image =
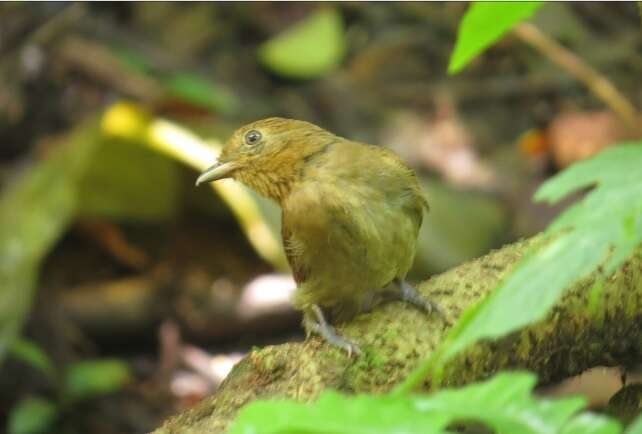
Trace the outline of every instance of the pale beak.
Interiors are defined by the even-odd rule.
[[[196,182],[196,186],[197,186],[205,182],[209,182],[231,177],[232,174],[237,167],[234,161],[230,161],[228,162],[218,162],[207,169],[197,178]]]

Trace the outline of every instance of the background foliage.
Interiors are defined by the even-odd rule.
[[[491,296],[464,314],[437,352],[389,396],[345,396],[330,391],[312,406],[289,402],[255,402],[241,413],[233,432],[342,432],[351,420],[351,432],[445,432],[456,422],[476,420],[501,432],[623,432],[624,428],[610,418],[585,411],[586,401],[579,398],[548,399],[533,396],[534,376],[528,373],[501,373],[487,381],[426,396],[409,394],[429,374],[436,383],[445,362],[477,340],[497,338],[542,318],[568,285],[597,268],[607,277],[642,241],[642,133],[629,126],[639,125],[640,27],[634,6],[545,4],[541,3],[400,3],[320,4],[198,4],[146,3],[120,5],[43,3],[33,7],[11,2],[0,6],[0,143],[0,361],[0,419],[11,433],[60,432],[149,432],[165,418],[212,392],[223,376],[212,368],[223,358],[226,369],[255,343],[288,341],[298,328],[298,317],[272,299],[268,308],[248,309],[250,294],[282,294],[284,288],[268,285],[253,293],[248,282],[268,272],[287,270],[279,243],[279,210],[236,183],[216,185],[216,193],[193,189],[194,174],[211,163],[228,133],[242,123],[276,114],[310,120],[349,138],[390,146],[418,171],[432,208],[423,226],[413,278],[422,279],[512,240],[545,230],[545,242],[532,250]],[[600,284],[593,287],[589,310],[600,304]],[[639,418],[625,432],[642,432]]]

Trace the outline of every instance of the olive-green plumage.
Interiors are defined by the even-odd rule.
[[[306,309],[315,304],[332,309],[359,308],[373,291],[381,290],[395,279],[403,280],[410,268],[415,254],[416,242],[426,202],[421,193],[415,174],[392,151],[339,137],[310,123],[282,118],[268,118],[245,126],[236,131],[228,142],[215,166],[203,175],[211,174],[199,181],[233,177],[278,203],[282,209],[282,231],[284,246],[298,286],[294,301],[296,307]]]

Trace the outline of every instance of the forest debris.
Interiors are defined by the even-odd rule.
[[[636,138],[617,116],[610,112],[605,111],[589,112],[569,111],[556,116],[547,129],[546,134],[553,158],[558,168],[564,168],[577,161],[593,156],[606,147],[628,139]],[[642,137],[642,132],[636,137]],[[642,123],[642,118],[638,121]]]
[[[92,77],[109,84],[113,88],[118,89],[126,95],[145,101],[155,101],[162,95],[162,89],[155,81],[142,75],[131,73],[104,45],[76,36],[67,36],[60,44],[58,51],[59,56],[70,65],[81,70]]]
[[[523,154],[530,158],[539,159],[548,155],[549,149],[549,143],[544,131],[538,128],[534,128],[523,133],[518,139],[518,147]]]
[[[236,364],[242,359],[244,355],[240,353],[236,353],[213,355],[199,348],[187,345],[182,348],[181,353],[181,359],[183,363],[190,370],[177,370],[172,377],[170,381],[170,388],[174,395],[180,398],[184,404],[189,404],[193,405],[215,391]]]
[[[264,296],[257,300],[254,289],[251,296],[246,295],[246,289],[225,278],[212,279],[211,275],[201,268],[193,268],[186,271],[179,284],[181,288],[175,306],[177,316],[184,323],[186,331],[193,335],[215,339],[226,339],[246,333],[272,333],[276,330],[296,323],[297,316],[287,300],[283,300],[282,296],[276,298],[281,302],[266,305]],[[254,288],[261,288],[254,284]]]
[[[180,330],[176,322],[170,320],[166,320],[159,326],[158,334],[160,353],[156,377],[164,383],[169,378],[172,371],[177,367],[179,360],[181,345],[181,337]]]
[[[45,54],[42,48],[73,24],[84,17],[87,11],[86,5],[82,3],[73,3],[66,7],[49,18],[43,23],[20,39],[15,46],[11,46],[12,33],[19,34],[26,29],[26,22],[17,29],[9,30],[10,35],[3,33],[1,42],[9,45],[3,46],[0,42],[0,49],[4,49],[0,63],[0,77],[4,85],[0,88],[0,113],[8,118],[9,123],[16,123],[22,119],[26,108],[23,96],[25,79],[37,79],[45,63]],[[9,17],[3,16],[4,20],[22,20],[29,21],[32,16],[16,13]]]
[[[422,165],[439,173],[449,182],[455,185],[474,187],[485,189],[491,188],[495,181],[495,175],[491,168],[480,158],[475,148],[474,140],[469,131],[458,116],[452,104],[444,98],[437,101],[437,113],[430,119],[423,119],[414,114],[406,113],[398,117],[384,132],[383,142],[399,153],[409,163],[420,161]]]
[[[83,3],[72,3],[54,15],[36,29],[22,41],[23,47],[27,44],[35,44],[40,45],[48,43],[51,39],[68,30],[70,26],[82,19],[87,15],[88,11],[87,5]]]
[[[123,338],[140,335],[166,317],[174,318],[184,334],[214,340],[229,339],[246,333],[265,334],[296,323],[296,315],[289,302],[289,294],[295,288],[290,276],[260,279],[243,288],[224,278],[215,279],[211,274],[199,268],[188,268],[177,278],[164,264],[138,276],[81,284],[59,292],[56,301],[64,314],[68,315],[87,333],[100,336],[108,335],[113,336],[119,335]],[[161,349],[169,351],[174,346],[171,326],[165,323],[160,330]]]
[[[267,314],[272,315],[280,313],[292,313],[293,309],[290,300],[291,296],[296,288],[296,284],[290,274],[269,274],[260,276],[250,282],[245,286],[237,308],[237,312],[241,318],[250,319],[259,317]]]
[[[96,282],[82,285],[60,292],[57,301],[65,314],[69,316],[89,333],[114,335],[118,332],[139,333],[148,328],[157,318],[159,308],[165,301],[158,290],[169,277],[163,273],[159,275],[155,273],[148,273],[139,276],[103,282]]]
[[[129,243],[121,229],[117,226],[107,221],[89,220],[78,222],[76,226],[83,234],[92,239],[118,262],[123,265],[135,270],[141,270],[149,264],[149,258],[143,250]]]
[[[636,121],[637,111],[631,103],[615,86],[610,80],[588,65],[579,57],[553,39],[544,34],[533,23],[519,23],[514,30],[515,34],[525,42],[532,46],[577,79],[585,84],[594,95],[601,100],[633,131],[639,130],[640,126]]]
[[[205,351],[194,346],[184,345],[180,353],[182,362],[191,369],[205,377],[216,387],[225,379],[235,364],[242,360],[243,354],[239,353],[212,355]]]
[[[213,391],[212,385],[201,375],[192,371],[183,369],[175,372],[170,381],[169,387],[172,394],[180,399],[179,404],[179,408],[189,408],[197,403]]]
[[[158,382],[168,384],[173,394],[183,400],[190,400],[195,403],[214,391],[229,373],[234,365],[244,356],[239,353],[212,355],[202,349],[192,345],[183,344],[178,324],[173,321],[166,321],[159,327],[159,339],[161,350],[159,365],[156,377]],[[188,370],[183,369],[185,366]]]

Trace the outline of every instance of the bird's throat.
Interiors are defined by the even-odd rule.
[[[247,171],[241,171],[234,177],[263,196],[273,200],[282,205],[283,200],[291,192],[293,185],[297,180],[296,172],[292,170],[278,172],[267,170],[258,169]]]

